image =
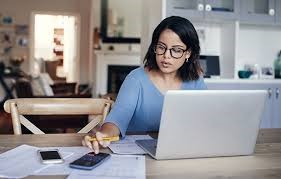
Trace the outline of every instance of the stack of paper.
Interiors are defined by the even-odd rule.
[[[146,154],[146,152],[134,142],[137,140],[152,139],[152,137],[148,135],[128,135],[130,136],[125,136],[125,138],[117,142],[112,142],[109,147],[113,153],[118,154],[131,154],[129,155],[136,154]]]
[[[145,157],[143,156],[122,155],[118,155],[112,154],[111,158],[103,163],[103,164],[94,169],[89,171],[83,170],[74,169],[72,173],[69,175],[68,179],[83,179],[89,178],[110,179],[133,179],[131,178],[138,179],[145,179]]]
[[[106,178],[128,178],[145,179],[145,156],[125,155],[112,155],[110,159],[106,161],[101,165],[90,171],[86,171],[75,169],[69,168],[69,163],[79,158],[89,152],[90,152],[90,149],[85,147],[57,147],[65,162],[61,164],[42,164],[39,158],[37,151],[40,149],[50,149],[50,147],[46,148],[40,148],[32,146],[26,145],[21,145],[21,146],[1,154],[0,155],[0,177],[9,178],[23,178],[29,175],[68,175],[70,174],[69,178],[78,178],[93,177],[93,176],[105,179]]]
[[[39,174],[48,175],[68,174],[71,172],[66,164],[67,162],[60,164],[42,164],[39,158],[37,151],[45,148],[40,148],[32,146],[26,145],[22,145],[18,147],[8,151],[0,155],[0,177],[9,178],[21,178],[25,177],[29,175],[41,175]],[[75,158],[79,158],[81,156],[81,152],[84,154],[90,150],[80,146],[78,151],[74,146],[73,151],[62,148],[58,148],[61,154],[65,161],[71,161]]]

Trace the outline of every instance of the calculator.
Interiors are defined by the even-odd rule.
[[[73,168],[88,170],[91,170],[98,166],[108,159],[110,158],[110,154],[104,153],[100,153],[96,154],[93,152],[91,152],[87,154],[76,160],[69,164],[70,167]]]

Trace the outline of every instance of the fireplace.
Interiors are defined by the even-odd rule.
[[[118,93],[121,86],[126,77],[131,71],[140,66],[130,65],[108,65],[107,76],[107,93]]]
[[[90,79],[93,83],[93,92],[92,92],[94,97],[99,97],[100,95],[104,95],[110,92],[118,92],[121,85],[127,74],[132,70],[141,65],[142,60],[140,58],[140,53],[131,51],[132,52],[123,52],[111,51],[113,52],[105,51],[96,51],[94,58],[95,60],[91,61],[90,68]]]

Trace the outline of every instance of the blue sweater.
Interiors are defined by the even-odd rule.
[[[137,132],[158,131],[159,129],[160,122],[164,96],[156,87],[149,78],[148,74],[145,72],[143,67],[139,67],[128,74],[122,85],[120,89],[115,103],[112,109],[106,118],[105,123],[109,122],[113,123],[118,126],[121,133],[122,137],[124,137],[126,132]],[[207,89],[202,77],[197,80],[191,81],[187,81],[182,83],[181,90],[186,90]]]

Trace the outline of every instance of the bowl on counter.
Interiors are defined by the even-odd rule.
[[[252,74],[252,72],[251,71],[241,70],[237,72],[239,73],[238,74],[239,78],[246,79],[244,78],[249,78]]]

